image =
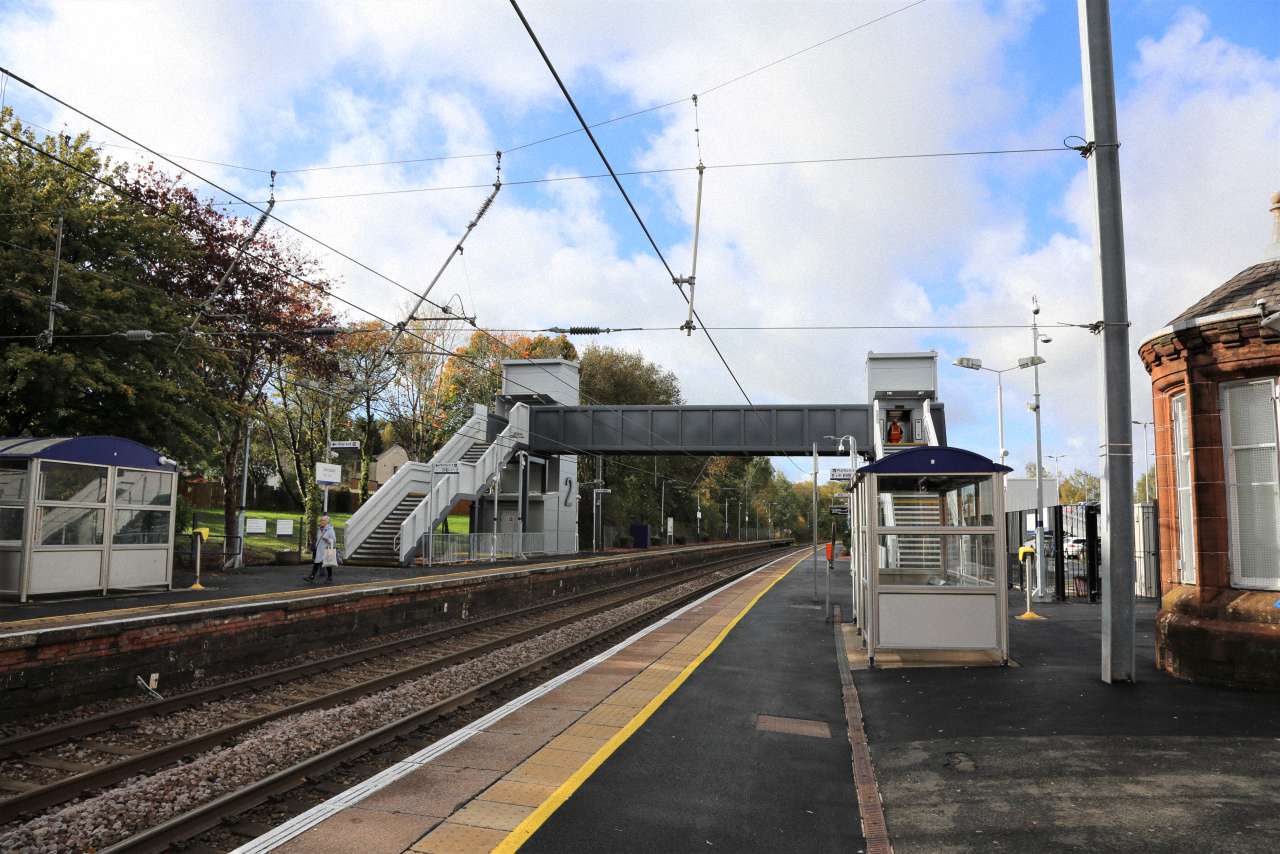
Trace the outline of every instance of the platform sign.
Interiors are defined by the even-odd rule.
[[[834,481],[839,481],[852,482],[853,478],[853,469],[849,468],[833,468],[831,471],[830,479]]]
[[[455,474],[459,473],[459,467],[457,463],[451,463],[449,464],[437,464],[433,466],[433,472],[436,474]]]
[[[359,449],[361,445],[360,441],[356,440],[342,440],[340,441],[334,441],[330,443],[330,447],[334,449]]]
[[[275,532],[277,537],[292,537],[294,533],[294,520],[290,519],[277,519],[275,526]]]
[[[266,524],[267,520],[264,518],[247,518],[245,522],[246,530],[246,534],[266,534]]]
[[[337,464],[323,463],[316,463],[315,473],[316,485],[325,486],[335,485],[341,482],[341,466]]]
[[[834,515],[849,515],[849,508],[845,506],[836,505],[831,508],[831,513]]]

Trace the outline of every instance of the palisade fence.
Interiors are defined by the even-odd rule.
[[[1097,501],[1047,507],[1044,538],[1046,549],[1046,574],[1056,601],[1098,601],[1101,593],[1101,541],[1099,531],[1099,506]],[[1142,597],[1159,597],[1159,585],[1157,508],[1154,502],[1134,505],[1135,525],[1135,595]],[[1006,522],[1006,548],[1009,565],[1009,584],[1012,589],[1024,590],[1025,579],[1035,577],[1034,541],[1035,510],[1008,512]]]

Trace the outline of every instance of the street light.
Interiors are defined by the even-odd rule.
[[[1061,503],[1061,489],[1060,466],[1060,460],[1069,455],[1063,454],[1044,455],[1055,462],[1055,481],[1058,494],[1058,503]]]
[[[1043,491],[1043,456],[1039,375],[1038,368],[1047,361],[1039,355],[1038,348],[1041,343],[1050,343],[1052,338],[1039,332],[1037,320],[1040,309],[1037,298],[1033,297],[1033,320],[1032,324],[1033,352],[1031,356],[1018,358],[1016,369],[1032,368],[1034,373],[1033,400],[1027,406],[1035,415],[1036,453],[1036,492],[1037,496],[1035,550],[1037,595],[1043,598],[1045,586],[1044,521],[1045,510]],[[1003,428],[1002,374],[1014,368],[997,370],[984,367],[979,359],[963,357],[954,361],[956,366],[973,370],[988,370],[998,375],[998,428],[1000,440],[1000,460],[1003,464],[1008,451],[1004,448]],[[1027,594],[1026,612],[1019,619],[1041,619],[1031,608],[1031,585],[1024,581]]]
[[[833,436],[825,436],[830,440],[837,440],[837,453],[844,452],[847,441],[849,455],[850,473],[849,490],[852,491],[853,482],[856,465],[857,442],[854,436],[849,433],[839,437]],[[830,585],[831,561],[828,561],[827,568],[826,600],[826,608],[827,618],[831,620],[830,595]],[[832,558],[835,554],[835,513],[832,514],[833,532],[831,550]],[[852,548],[852,501],[850,501],[850,536]],[[850,560],[851,584],[853,584],[852,575],[853,559]]]
[[[1151,454],[1147,436],[1147,427],[1154,427],[1154,422],[1148,421],[1133,420],[1131,424],[1143,426],[1144,448],[1144,463]],[[1143,475],[1144,485],[1144,502],[1149,503],[1151,499],[1150,496],[1150,483],[1151,477],[1154,472],[1154,460],[1153,463]]]
[[[1046,360],[1038,356],[1020,358],[1017,365],[1002,369],[994,369],[984,366],[981,359],[969,357],[961,357],[955,360],[953,364],[959,367],[977,371],[987,371],[993,373],[997,376],[997,418],[999,449],[996,461],[1004,465],[1009,452],[1005,447],[1003,417],[1003,373],[1044,364]]]

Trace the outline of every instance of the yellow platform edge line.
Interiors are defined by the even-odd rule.
[[[511,854],[519,849],[586,781],[612,754],[640,728],[717,648],[739,622],[757,603],[760,599],[810,555],[806,548],[793,562],[762,590],[721,630],[711,643],[634,716],[528,816],[508,834],[506,838],[491,850],[491,854]]]

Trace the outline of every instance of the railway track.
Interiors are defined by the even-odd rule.
[[[140,774],[160,769],[231,741],[271,721],[311,710],[333,707],[662,592],[697,577],[735,566],[759,564],[767,551],[716,560],[529,607],[359,649],[22,735],[0,740],[0,762],[10,771],[18,765],[38,770],[47,781],[39,784],[0,778],[0,785],[11,795],[0,803],[0,823],[8,823],[84,796]],[[435,707],[433,720],[497,687],[483,686]],[[379,743],[377,733],[367,733],[350,744]],[[518,668],[522,676],[546,666],[546,661],[533,668]],[[335,749],[345,757],[351,755],[349,744]],[[520,676],[507,676],[505,684]]]

